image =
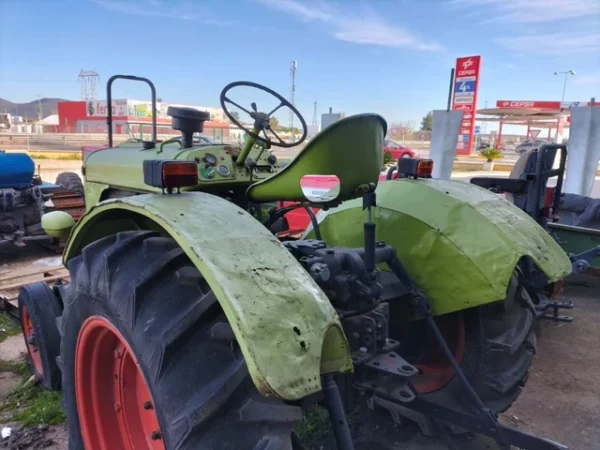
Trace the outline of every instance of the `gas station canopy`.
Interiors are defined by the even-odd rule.
[[[551,129],[556,128],[558,133],[561,134],[563,129],[569,127],[570,121],[570,108],[590,105],[586,102],[531,101],[505,100],[500,100],[496,102],[496,108],[487,108],[477,110],[477,121],[488,122],[499,122],[498,143],[501,144],[502,130],[503,124],[512,125],[522,125],[528,127],[527,134],[529,138],[529,131],[531,127],[548,129],[548,138],[550,138]]]

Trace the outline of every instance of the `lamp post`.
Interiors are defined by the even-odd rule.
[[[557,124],[557,130],[555,140],[558,143],[559,138],[562,131],[562,116],[563,106],[565,98],[566,89],[568,77],[570,75],[574,75],[576,74],[574,70],[571,69],[566,71],[558,71],[554,72],[554,75],[564,74],[564,80],[562,96],[561,100],[559,118]]]
[[[554,72],[554,75],[557,75],[564,74],[564,82],[562,95],[561,104],[561,108],[562,110],[562,105],[564,102],[566,90],[568,75],[574,75],[577,73],[573,70],[570,70],[566,71],[560,71]]]
[[[40,131],[40,130],[42,118],[42,112],[41,99],[41,95],[38,94],[38,120],[37,131],[39,135]]]

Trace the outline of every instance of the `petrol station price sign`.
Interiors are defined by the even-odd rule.
[[[463,116],[460,127],[457,145],[457,154],[470,154],[472,147],[474,136],[475,119],[478,89],[480,74],[481,60],[481,56],[458,57],[456,63],[452,109],[463,111]]]

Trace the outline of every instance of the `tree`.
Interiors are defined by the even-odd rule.
[[[231,115],[238,123],[240,122],[239,113],[237,111],[233,111],[232,113],[231,111]]]
[[[279,130],[280,128],[279,122],[277,118],[273,116],[271,117],[270,118],[270,125],[272,129]]]
[[[408,121],[402,122],[394,122],[389,125],[388,130],[388,137],[394,140],[405,139],[413,133],[414,129],[414,122]]]
[[[432,112],[430,111],[423,117],[420,130],[423,131],[432,131],[432,121],[433,115],[432,117]]]

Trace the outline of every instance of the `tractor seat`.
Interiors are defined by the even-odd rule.
[[[276,201],[311,202],[305,196],[301,187],[301,180],[305,175],[328,176],[336,176],[339,181],[339,193],[335,199],[319,205],[336,205],[342,202],[363,195],[360,188],[371,183],[377,183],[383,160],[383,142],[387,129],[387,124],[383,118],[376,114],[362,114],[345,118],[336,122],[323,130],[310,141],[291,163],[272,176],[250,186],[246,194],[250,201],[261,203]]]
[[[521,155],[516,162],[511,171],[508,178],[511,179],[522,179],[527,173],[526,169],[528,166],[531,159],[531,155],[535,152],[532,150],[528,150]],[[517,193],[513,193],[507,192],[505,195],[505,199],[515,204],[515,196],[519,198],[526,193],[526,188],[524,194]],[[535,163],[532,171],[535,172]]]
[[[492,189],[499,190],[505,197],[509,201],[520,207],[521,209],[525,209],[528,194],[534,195],[535,190],[534,183],[531,183],[531,175],[535,175],[538,153],[537,149],[524,152],[515,163],[512,170],[507,178],[481,177],[476,177],[471,179],[471,183],[487,189]],[[556,167],[557,159],[557,149],[547,150],[544,154],[543,170],[546,171]],[[545,188],[549,177],[545,177],[541,182]],[[535,179],[535,184],[539,181]]]
[[[539,155],[538,150],[529,150],[521,155],[515,164],[509,176],[509,179],[527,179],[528,175],[535,175],[536,171],[537,159]],[[547,176],[540,180],[536,180],[525,192],[512,194],[507,192],[506,199],[523,209],[525,208],[527,201],[527,195],[534,195],[535,191],[534,184],[540,182],[544,188],[547,186],[549,177]],[[543,170],[546,171],[556,168],[557,160],[557,149],[552,150],[548,150],[544,153]],[[542,196],[546,195],[545,189],[542,189]]]

